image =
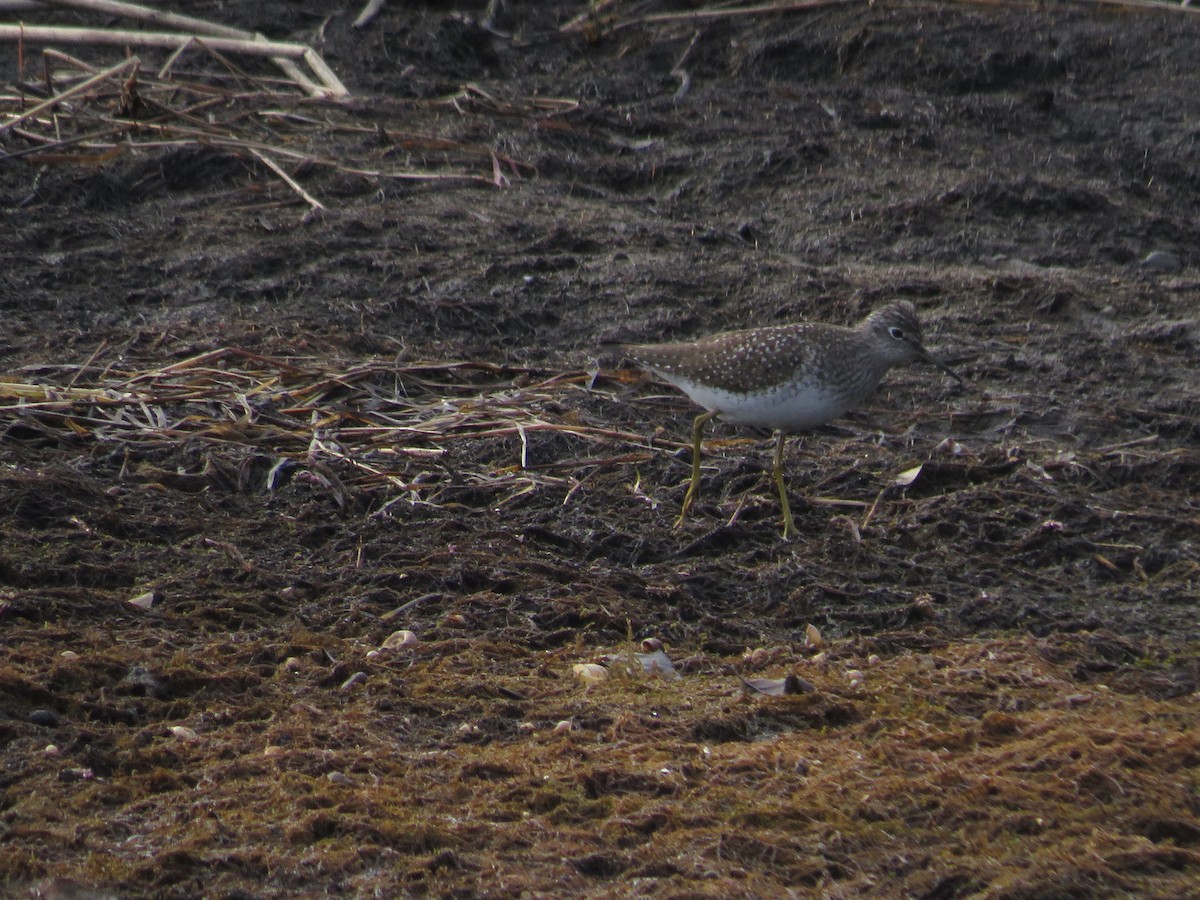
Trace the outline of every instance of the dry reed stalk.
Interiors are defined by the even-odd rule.
[[[64,446],[124,444],[159,449],[196,441],[218,448],[240,448],[274,458],[272,484],[285,467],[302,467],[344,503],[352,490],[379,487],[402,491],[411,502],[450,503],[463,486],[497,495],[490,503],[501,507],[538,490],[561,489],[568,500],[595,470],[643,462],[685,448],[682,442],[657,442],[652,449],[643,434],[545,413],[546,408],[570,408],[573,395],[605,395],[605,389],[595,387],[596,373],[539,370],[471,362],[418,362],[398,367],[374,361],[334,371],[308,360],[282,360],[232,348],[215,349],[159,368],[135,372],[95,367],[101,346],[80,366],[41,366],[41,382],[0,382],[0,434],[16,429],[38,433],[39,439]],[[557,434],[583,447],[601,448],[596,457],[576,453],[549,461],[531,462],[532,442],[537,434]],[[502,448],[498,458],[491,452],[481,447]]]
[[[117,0],[44,0],[45,5],[99,13],[142,22],[162,28],[174,29],[182,34],[214,37],[254,43],[271,43],[262,35],[194,17],[168,12]],[[294,58],[288,54],[270,54],[272,61],[295,83],[311,96],[338,99],[348,98],[350,94],[338,77],[310,47],[298,55],[305,61],[317,76],[320,83],[314,82],[296,63]],[[187,45],[181,42],[177,54]]]

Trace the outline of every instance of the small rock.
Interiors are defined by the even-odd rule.
[[[936,613],[932,596],[928,594],[921,594],[915,598],[909,608],[909,614],[916,619],[926,619],[934,617]]]
[[[199,735],[191,728],[184,726],[172,726],[169,730],[176,739],[184,742],[197,743],[200,739]]]
[[[768,662],[771,654],[767,648],[759,647],[752,650],[748,648],[743,654],[743,659],[749,664],[751,668],[758,668]]]
[[[395,632],[388,636],[383,642],[380,649],[389,650],[394,650],[415,647],[419,642],[417,635],[411,630],[403,629]]]
[[[805,646],[816,649],[820,649],[824,644],[823,636],[818,628],[810,622],[806,627],[805,632]]]
[[[1179,272],[1183,267],[1180,258],[1170,251],[1156,250],[1148,254],[1139,264],[1141,268],[1151,271],[1170,274]]]
[[[816,686],[792,673],[781,679],[777,678],[763,678],[741,679],[743,686],[748,692],[762,694],[769,696],[780,696],[811,693],[817,692]]]
[[[29,716],[29,721],[33,724],[43,727],[54,728],[58,727],[61,723],[61,718],[56,712],[46,709],[39,709],[31,712]]]
[[[341,685],[341,690],[347,690],[355,686],[366,682],[368,678],[366,672],[359,671],[347,678]]]
[[[295,584],[287,586],[280,590],[280,596],[287,600],[292,600],[303,601],[312,599],[316,594],[316,589],[314,585],[306,582],[299,582]]]
[[[674,663],[661,647],[653,652],[634,654],[647,674],[660,676],[665,679],[672,680],[681,677],[675,668]]]
[[[152,608],[157,598],[153,591],[148,591],[131,598],[127,602],[129,605],[148,610]]]
[[[572,671],[574,675],[586,684],[589,685],[607,678],[608,672],[604,666],[593,663],[587,664],[576,664],[572,666]]]

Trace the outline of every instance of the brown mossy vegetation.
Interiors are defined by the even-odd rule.
[[[228,677],[206,694],[144,700],[142,728],[86,720],[58,730],[62,755],[46,755],[30,729],[7,725],[10,751],[31,760],[6,810],[6,842],[29,853],[15,858],[14,878],[28,880],[54,872],[56,859],[33,855],[34,845],[61,846],[59,858],[88,852],[75,877],[146,893],[231,890],[249,878],[268,894],[294,893],[321,876],[362,894],[378,889],[453,891],[591,889],[628,878],[670,878],[671,891],[773,893],[789,887],[877,896],[984,889],[1008,898],[1057,890],[1184,894],[1200,861],[1200,831],[1194,824],[1200,746],[1191,698],[1152,699],[1073,671],[1096,656],[1081,638],[960,640],[925,650],[866,656],[861,640],[786,660],[818,688],[813,694],[769,698],[744,693],[727,661],[707,659],[711,671],[668,680],[615,668],[609,678],[586,688],[569,673],[577,648],[509,655],[493,644],[432,641],[369,660],[361,643],[339,641],[256,681],[252,705],[236,700],[255,676],[248,660],[279,640],[260,635],[224,661]],[[346,663],[369,676],[346,691],[330,685],[330,668]],[[161,677],[172,686],[196,666],[179,656],[162,660]],[[9,652],[9,665],[36,671],[41,660]],[[172,723],[194,728],[196,741],[172,735]]]

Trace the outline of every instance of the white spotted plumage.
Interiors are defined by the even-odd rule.
[[[876,311],[854,328],[818,323],[800,323],[721,333],[698,341],[673,344],[624,345],[629,355],[686,393],[694,402],[734,423],[792,432],[810,430],[841,415],[870,397],[890,367],[922,359],[941,365],[925,351],[915,308],[909,301],[897,301]]]
[[[958,379],[956,374],[926,352],[914,305],[907,301],[896,301],[876,311],[854,328],[818,323],[802,323],[729,332],[688,343],[623,345],[628,354],[672,384],[707,411],[697,416],[693,426],[692,474],[677,525],[683,521],[700,487],[701,432],[706,421],[717,414],[733,423],[773,429],[777,433],[773,472],[783,514],[785,538],[796,533],[782,475],[784,433],[810,430],[836,418],[871,396],[890,367],[924,359]]]

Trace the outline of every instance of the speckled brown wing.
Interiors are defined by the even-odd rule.
[[[658,344],[623,345],[623,349],[634,359],[668,379],[677,376],[710,388],[742,394],[765,390],[794,378],[797,372],[812,370],[817,362],[818,348],[830,339],[845,339],[841,333],[850,330],[818,323],[795,324],[725,332],[694,342]]]

